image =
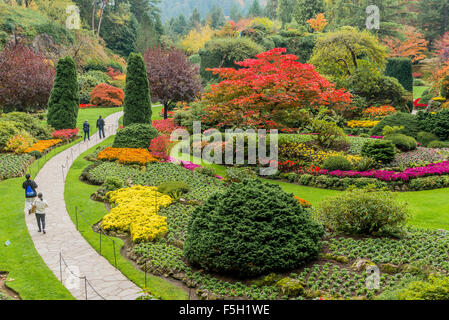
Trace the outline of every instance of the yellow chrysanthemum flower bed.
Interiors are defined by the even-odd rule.
[[[347,123],[347,125],[348,127],[353,128],[371,128],[376,126],[380,121],[364,120],[352,120]]]
[[[116,204],[107,215],[103,217],[102,225],[105,230],[117,230],[130,232],[134,242],[145,241],[150,241],[163,236],[168,232],[166,218],[157,214],[159,208],[167,206],[171,204],[174,199],[157,191],[157,187],[138,186],[134,186],[129,188],[125,188],[110,192],[107,195],[112,203]]]

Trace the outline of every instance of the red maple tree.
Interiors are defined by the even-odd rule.
[[[90,103],[94,105],[105,107],[117,107],[122,105],[124,101],[124,94],[123,90],[109,85],[104,83],[100,83],[91,91],[90,96],[91,96]]]
[[[313,65],[299,63],[296,55],[286,54],[286,48],[276,48],[260,54],[254,58],[235,63],[243,68],[237,70],[232,68],[208,69],[225,80],[211,87],[211,92],[203,94],[202,103],[205,107],[206,114],[203,118],[203,123],[221,128],[244,127],[271,128],[282,129],[284,126],[272,120],[277,112],[294,111],[300,109],[318,110],[321,105],[342,112],[346,110],[351,105],[351,94],[342,89],[336,90],[334,85],[318,73]]]
[[[387,37],[384,40],[385,45],[389,47],[391,51],[390,53],[390,57],[406,57],[411,58],[413,62],[417,62],[426,58],[424,52],[429,51],[427,47],[429,43],[425,38],[424,34],[417,32],[415,28],[410,26],[405,26],[404,36],[403,40],[397,38]]]

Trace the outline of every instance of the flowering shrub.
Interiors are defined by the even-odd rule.
[[[152,123],[154,128],[161,133],[170,134],[175,130],[179,128],[184,128],[182,127],[176,126],[173,118],[169,118],[167,119],[155,120],[154,119]]]
[[[5,149],[7,151],[11,151],[17,154],[25,153],[25,151],[33,145],[34,140],[32,136],[26,132],[14,136],[9,139],[6,144]]]
[[[353,128],[371,128],[376,126],[380,121],[364,120],[352,120],[347,123],[347,125],[348,127]]]
[[[117,206],[111,209],[110,213],[103,218],[102,225],[105,230],[112,230],[130,232],[134,242],[146,241],[150,241],[163,236],[168,232],[166,217],[157,215],[159,208],[167,206],[172,203],[172,198],[157,191],[157,187],[133,186],[135,187],[121,189],[107,193],[108,199]]]
[[[170,118],[174,116],[175,112],[173,111],[167,111],[168,118]],[[164,117],[165,108],[162,108],[159,114],[162,117]]]
[[[107,160],[111,161],[116,160],[123,164],[136,164],[145,165],[151,162],[157,162],[157,159],[150,154],[147,149],[123,148],[115,148],[109,147],[99,152],[97,158],[100,160]]]
[[[150,151],[154,156],[162,158],[167,158],[170,152],[170,150],[174,143],[170,141],[170,137],[167,135],[161,135],[151,140],[151,142],[149,148]]]
[[[320,165],[328,158],[334,156],[342,156],[351,162],[352,165],[356,165],[358,161],[360,161],[362,157],[354,155],[348,155],[342,152],[330,151],[325,151],[320,149],[316,149],[308,145],[301,143],[289,143],[283,145],[279,147],[279,153],[280,165],[285,168],[285,165],[292,167],[298,167],[311,165]]]
[[[440,152],[436,149],[419,147],[416,150],[408,152],[402,153],[396,155],[394,160],[391,164],[391,166],[402,166],[411,167],[427,165],[428,164],[446,160],[446,157]]]
[[[426,166],[411,168],[409,168],[401,172],[382,170],[372,170],[363,172],[357,171],[341,171],[339,170],[330,172],[326,170],[321,170],[320,174],[326,174],[331,176],[335,176],[340,178],[351,177],[356,177],[375,178],[379,180],[388,182],[391,181],[408,181],[415,178],[428,176],[441,175],[449,175],[449,161],[439,163],[433,163]]]
[[[29,153],[33,151],[38,151],[42,153],[43,152],[51,147],[56,145],[62,141],[61,139],[53,139],[49,140],[41,140],[37,141],[34,145],[30,147],[25,150],[26,153]]]
[[[54,131],[52,134],[53,138],[58,139],[66,140],[70,140],[77,136],[78,136],[79,130],[80,129],[77,128],[73,129],[65,129]]]
[[[92,90],[90,94],[91,98],[90,103],[94,105],[105,107],[117,107],[122,105],[124,101],[124,90],[109,85],[104,83],[101,83]]]
[[[385,106],[375,107],[371,107],[364,110],[363,114],[371,119],[380,119],[396,112],[396,109],[391,106],[387,105]]]
[[[312,203],[311,203],[308,201],[297,196],[294,197],[303,207],[308,208],[312,207]]]
[[[419,99],[414,100],[413,105],[414,103],[414,108],[417,109],[423,109],[428,107],[428,104],[426,104],[420,103],[421,99],[422,98],[417,98]]]

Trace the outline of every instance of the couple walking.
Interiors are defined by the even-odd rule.
[[[43,232],[43,234],[46,234],[45,225],[45,216],[48,205],[47,201],[43,197],[43,193],[37,193],[36,188],[37,190],[38,186],[34,180],[32,180],[30,174],[26,174],[26,180],[22,186],[25,191],[25,214],[28,213],[28,214],[35,213],[38,227],[38,232]]]
[[[101,115],[100,115],[98,120],[97,118],[96,126],[99,132],[100,138],[100,139],[105,138],[105,133],[104,129],[105,125],[105,122]],[[83,125],[84,137],[84,143],[86,140],[86,136],[89,141],[90,141],[90,125],[87,119],[84,123]]]

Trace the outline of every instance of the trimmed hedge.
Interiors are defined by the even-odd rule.
[[[158,132],[152,125],[146,124],[132,124],[117,132],[114,142],[113,147],[116,148],[141,148],[148,149],[149,146],[152,139],[156,138],[158,136]]]
[[[381,161],[382,163],[387,164],[393,161],[395,156],[395,148],[394,144],[390,141],[386,140],[372,140],[374,141],[369,141],[364,144],[362,148],[361,154],[362,156],[371,158],[377,161]]]
[[[66,129],[72,129],[76,127],[79,105],[79,90],[77,78],[76,65],[72,57],[68,56],[59,60],[56,68],[57,72],[52,91],[49,99],[48,108],[48,116],[47,123],[57,130]]]
[[[203,49],[198,52],[201,58],[200,70],[201,78],[205,81],[219,80],[218,76],[213,75],[210,71],[206,71],[207,68],[241,68],[234,63],[234,62],[252,58],[256,55],[265,51],[264,48],[250,39],[245,37],[241,37],[237,38],[219,38],[213,39],[206,43]]]
[[[404,152],[415,150],[417,147],[417,143],[415,139],[411,137],[407,136],[403,134],[394,134],[384,137],[385,141],[386,140],[392,141],[395,146],[400,150]]]
[[[385,75],[396,78],[403,87],[408,91],[413,92],[413,82],[412,67],[412,63],[411,59],[407,58],[395,57],[397,58],[388,58],[386,66]]]
[[[123,124],[126,126],[135,123],[151,124],[152,110],[150,96],[149,82],[143,57],[140,54],[132,53],[129,55],[128,62],[125,91],[125,97],[123,105],[124,111]]]
[[[184,246],[184,254],[190,263],[211,271],[245,277],[265,274],[271,272],[292,270],[314,259],[320,251],[320,240],[324,233],[322,228],[291,194],[285,193],[280,187],[255,179],[233,184],[224,191],[213,194],[204,204],[193,211],[188,226],[188,233]]]
[[[420,125],[418,117],[414,115],[407,113],[400,112],[393,114],[386,117],[378,124],[371,130],[371,135],[378,136],[382,135],[383,128],[386,126],[390,126],[393,127],[398,126],[398,127],[402,126],[405,128],[400,132],[406,135],[416,138],[419,131]]]

